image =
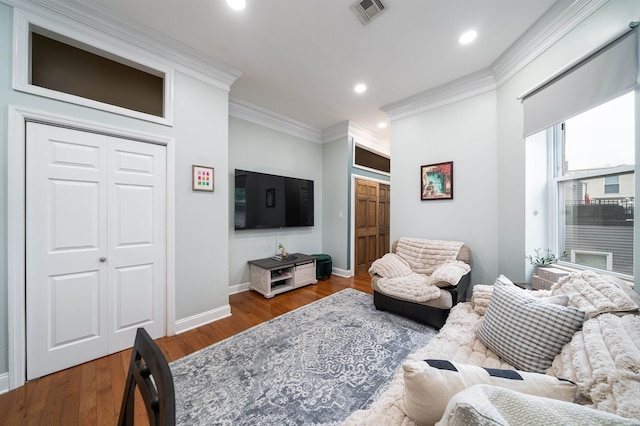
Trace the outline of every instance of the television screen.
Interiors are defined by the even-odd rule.
[[[234,221],[236,230],[310,226],[314,226],[314,181],[308,180],[235,169],[235,203]]]

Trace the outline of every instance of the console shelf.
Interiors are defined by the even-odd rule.
[[[268,299],[278,294],[307,285],[317,283],[316,276],[316,261],[315,257],[298,253],[282,259],[270,258],[253,260],[249,261],[251,273],[251,289],[260,293]]]

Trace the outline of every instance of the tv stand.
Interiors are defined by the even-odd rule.
[[[260,293],[268,299],[278,294],[298,288],[307,285],[317,283],[316,276],[316,261],[315,257],[299,253],[295,253],[281,260],[276,259],[273,257],[249,261],[251,276],[251,289]]]

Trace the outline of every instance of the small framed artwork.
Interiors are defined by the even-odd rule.
[[[210,167],[194,165],[192,167],[192,190],[197,191],[205,191],[214,192],[214,168]]]
[[[440,200],[453,199],[453,161],[445,162],[421,166],[421,200]]]

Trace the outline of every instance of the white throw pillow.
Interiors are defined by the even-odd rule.
[[[507,388],[519,392],[556,399],[573,402],[578,387],[572,382],[547,375],[513,370],[493,369],[441,360],[425,360],[423,361],[408,361],[403,364],[405,389],[404,396],[404,406],[406,415],[419,425],[433,425],[441,418],[451,397],[468,387],[478,384],[487,384]]]

